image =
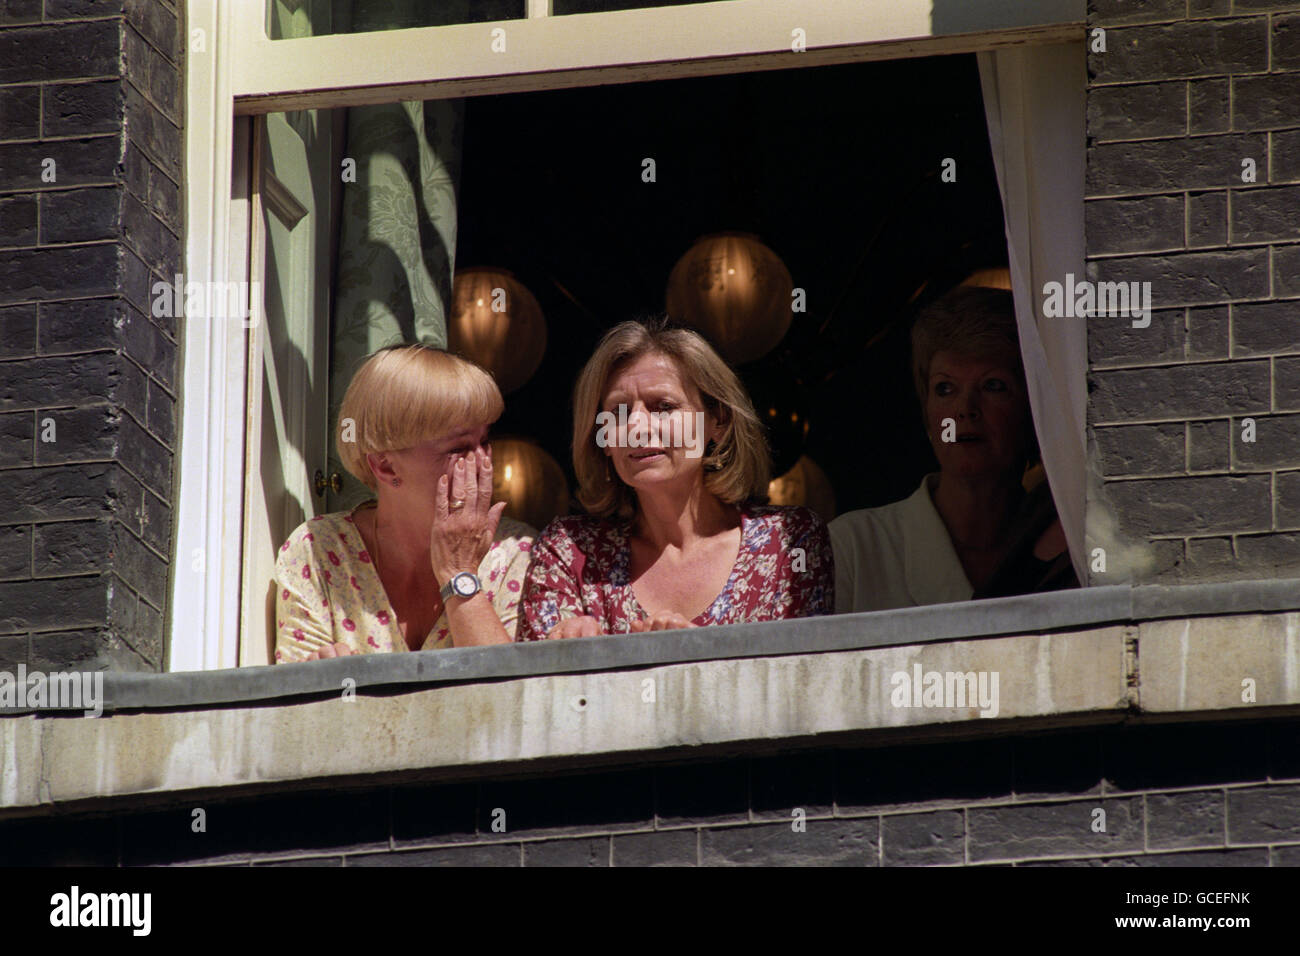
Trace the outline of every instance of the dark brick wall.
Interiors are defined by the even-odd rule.
[[[1095,544],[1120,554],[1119,575],[1143,583],[1300,576],[1300,4],[1241,0],[1090,0],[1088,26],[1105,28],[1106,51],[1089,53],[1086,233],[1089,278],[1098,281],[1150,281],[1154,311],[1150,328],[1136,330],[1126,318],[1095,318],[1089,321],[1090,393],[1088,420],[1094,472],[1087,523]],[[1243,159],[1255,160],[1256,182],[1242,182]],[[1244,441],[1244,418],[1255,421],[1255,442]],[[1112,573],[1093,583],[1117,583]]]
[[[355,792],[301,791],[233,802],[195,801],[151,812],[0,822],[0,864],[142,865],[176,863],[381,866],[432,865],[552,866],[733,865],[753,864],[906,866],[982,864],[1100,866],[1300,866],[1300,720],[1104,729],[877,749],[812,750],[778,756],[506,781],[394,787]],[[195,807],[206,812],[206,832],[193,832]],[[794,809],[804,810],[806,830],[793,829]],[[1094,831],[1098,808],[1105,811],[1105,832]],[[501,809],[506,831],[492,830]]]
[[[0,3],[0,470],[0,669],[22,662],[36,668],[161,670],[167,599],[177,421],[178,331],[175,320],[151,316],[151,284],[182,271],[182,24],[178,6],[170,0],[12,0]]]

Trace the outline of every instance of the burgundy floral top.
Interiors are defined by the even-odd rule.
[[[629,519],[603,519],[573,515],[554,519],[535,541],[524,586],[517,640],[540,640],[563,619],[587,615],[601,623],[602,633],[628,633],[631,622],[649,617],[634,596],[630,578]],[[804,508],[765,506],[741,507],[741,545],[729,580],[709,608],[692,620],[697,625],[767,621],[832,613],[834,605],[834,575],[832,551],[826,526],[814,512]]]

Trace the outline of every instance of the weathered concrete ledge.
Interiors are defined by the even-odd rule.
[[[1003,734],[1037,726],[1047,717],[1059,724],[1119,721],[1135,714],[1241,716],[1300,711],[1300,614],[1288,613],[1149,622],[1034,635],[934,642],[845,651],[675,663],[640,668],[449,684],[345,700],[339,688],[330,699],[263,705],[110,714],[100,718],[27,715],[0,720],[0,808],[40,812],[61,804],[190,791],[230,791],[393,774],[485,775],[503,767],[546,769],[560,756],[579,763],[654,760],[666,752],[725,746],[739,750],[872,731],[950,732]],[[898,694],[919,665],[920,673],[997,673],[996,715],[981,718],[979,701],[961,706],[900,706]],[[1244,678],[1255,680],[1253,702],[1241,699]]]

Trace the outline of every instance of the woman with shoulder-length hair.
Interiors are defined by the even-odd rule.
[[[660,323],[623,322],[604,336],[575,386],[573,456],[581,501],[591,515],[557,518],[538,537],[525,584],[519,639],[565,638],[810,616],[833,611],[834,574],[828,534],[822,521],[808,509],[763,506],[771,467],[762,428],[740,380],[701,336],[691,330],[670,328]]]
[[[503,398],[489,373],[463,358],[424,345],[400,345],[381,350],[366,360],[349,385],[340,409],[337,448],[344,466],[377,495],[351,511],[318,516],[301,525],[283,545],[277,561],[277,661],[292,662],[351,654],[433,649],[512,642],[533,528],[501,517],[505,503],[492,504],[492,463],[487,428],[503,413]]]

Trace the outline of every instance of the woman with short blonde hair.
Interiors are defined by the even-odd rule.
[[[380,350],[367,359],[350,384],[340,410],[336,447],[346,468],[377,495],[350,512],[320,515],[301,525],[283,545],[277,561],[277,661],[292,662],[345,655],[509,642],[514,639],[519,600],[533,529],[500,516],[505,503],[492,504],[492,463],[486,433],[505,408],[498,388],[487,371],[458,356],[423,345],[402,345]]]
[[[628,633],[829,613],[833,606],[833,569],[826,527],[809,509],[765,507],[770,461],[761,425],[738,377],[697,332],[656,323],[624,322],[607,333],[584,368],[575,387],[573,459],[581,501],[591,515],[556,518],[537,540],[525,585],[519,640]]]

